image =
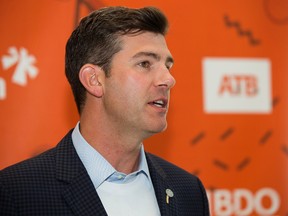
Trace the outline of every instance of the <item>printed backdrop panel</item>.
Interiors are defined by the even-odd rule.
[[[1,41],[0,46],[0,135],[1,139],[0,152],[0,169],[37,154],[55,145],[67,131],[74,127],[79,118],[69,86],[64,74],[64,54],[66,41],[79,19],[93,10],[103,6],[121,5],[132,7],[141,7],[151,5],[158,7],[167,15],[170,22],[170,29],[166,39],[175,62],[172,72],[177,82],[172,91],[168,120],[169,126],[165,132],[152,137],[145,142],[145,149],[167,159],[201,178],[206,187],[212,215],[288,215],[288,141],[287,124],[288,38],[288,2],[284,0],[201,1],[147,0],[140,1],[130,0],[52,0],[48,1],[22,0],[1,1],[0,16]]]

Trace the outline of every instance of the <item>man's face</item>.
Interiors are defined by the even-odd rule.
[[[105,80],[105,84],[103,102],[110,123],[118,126],[119,130],[124,130],[132,135],[136,135],[145,138],[150,136],[155,133],[163,131],[167,126],[166,115],[168,110],[168,106],[170,94],[170,89],[174,86],[175,81],[170,72],[173,62],[171,55],[167,47],[164,35],[147,32],[135,35],[126,35],[120,37],[122,50],[114,55],[111,64],[111,76]]]

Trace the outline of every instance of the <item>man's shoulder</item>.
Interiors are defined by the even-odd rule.
[[[5,168],[0,171],[0,180],[1,182],[5,181],[8,182],[13,179],[15,180],[19,179],[20,180],[24,178],[28,178],[36,175],[41,176],[45,176],[45,172],[47,174],[46,175],[55,168],[57,149],[59,149],[59,147],[63,142],[63,140],[67,139],[67,136],[69,136],[69,132],[57,145],[35,156],[12,165]]]
[[[0,181],[2,181],[5,179],[9,181],[11,179],[9,178],[20,179],[24,177],[24,176],[28,176],[37,173],[46,172],[53,166],[55,154],[55,146],[54,148],[47,150],[44,152],[38,155],[33,157],[17,163],[6,168],[0,171]]]

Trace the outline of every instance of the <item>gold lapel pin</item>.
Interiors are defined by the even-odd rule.
[[[173,191],[170,189],[166,189],[166,203],[169,204],[169,199],[171,196],[171,199],[174,195]]]

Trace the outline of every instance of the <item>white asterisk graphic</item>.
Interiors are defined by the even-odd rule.
[[[12,76],[12,83],[22,86],[26,86],[28,77],[32,78],[32,79],[36,77],[38,74],[38,68],[34,66],[36,59],[33,55],[29,54],[28,53],[27,49],[23,48],[20,48],[18,52],[17,48],[13,46],[8,49],[8,55],[5,55],[1,57],[3,69],[6,70],[15,65],[17,65],[16,66],[15,70]],[[6,98],[6,83],[4,79],[0,77],[0,101],[2,98],[2,100]]]

